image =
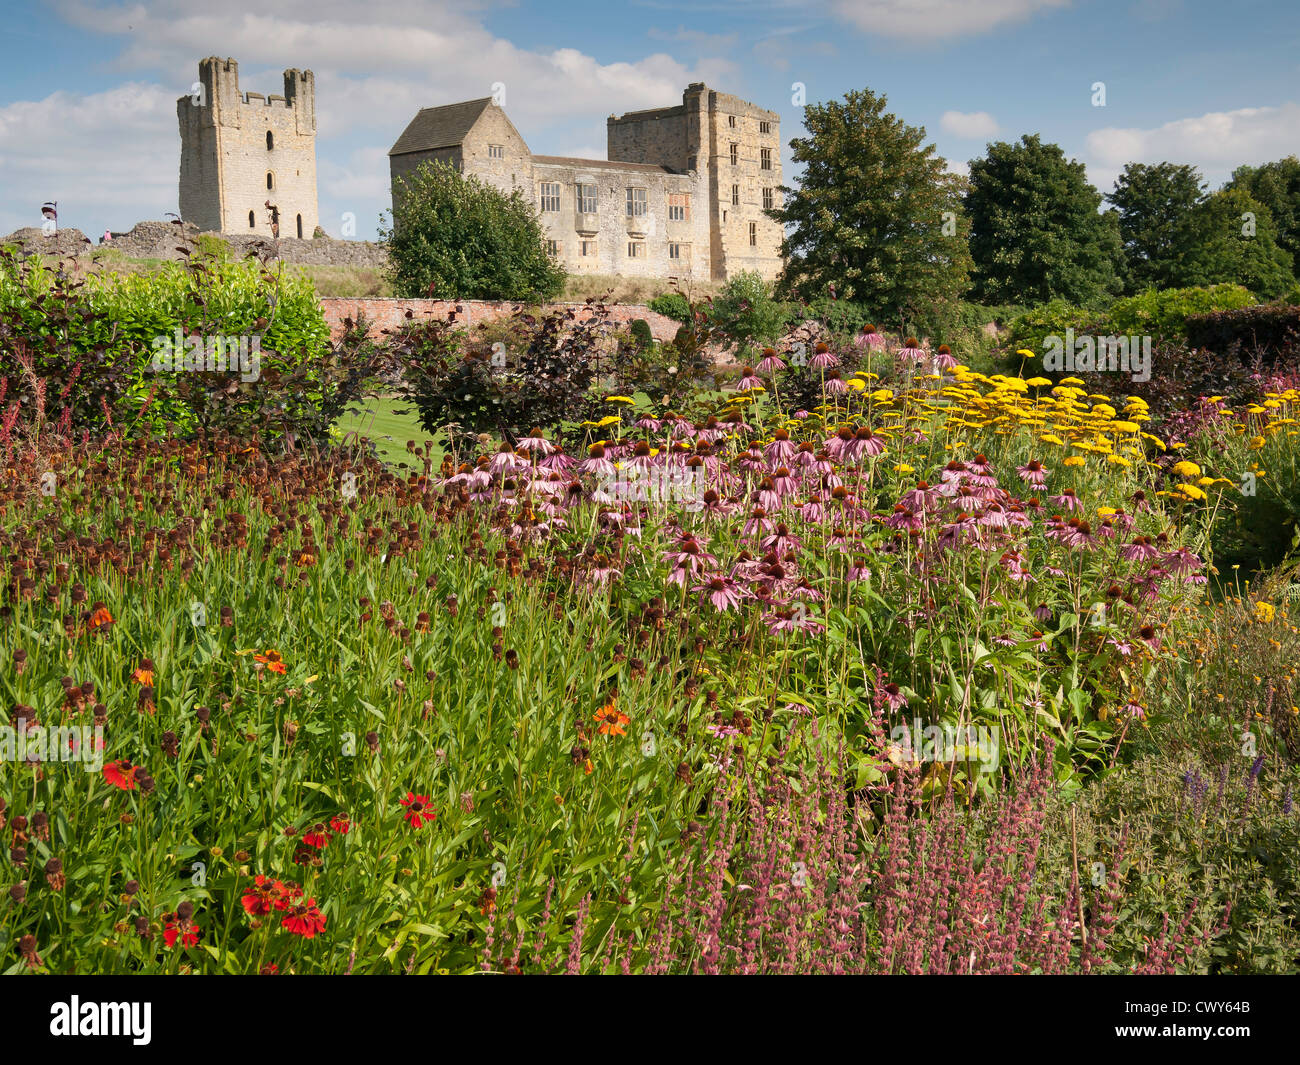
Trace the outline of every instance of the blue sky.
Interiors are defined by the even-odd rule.
[[[1036,132],[1082,161],[1104,192],[1127,160],[1192,162],[1217,186],[1238,166],[1300,153],[1300,5],[1293,0],[808,0],[601,3],[588,0],[540,3],[319,0],[199,3],[188,0],[48,0],[41,6],[0,0],[0,234],[39,222],[42,201],[58,200],[61,223],[95,235],[176,211],[179,141],[174,103],[196,79],[198,59],[213,54],[238,59],[243,91],[279,92],[284,67],[311,68],[316,74],[320,219],[335,237],[345,211],[357,215],[359,238],[369,238],[389,200],[386,152],[418,107],[489,95],[494,81],[506,85],[506,110],[534,152],[604,158],[606,115],[679,102],[686,83],[701,80],[781,113],[783,141],[801,133],[800,108],[792,104],[792,84],[801,82],[811,103],[865,87],[888,96],[891,111],[925,131],[955,170],[982,154],[986,143]],[[1095,82],[1105,83],[1105,107],[1092,105]]]

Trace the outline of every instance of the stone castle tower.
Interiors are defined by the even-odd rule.
[[[781,271],[781,226],[766,215],[765,210],[780,206],[781,169],[779,115],[734,96],[710,89],[703,83],[691,83],[684,92],[682,105],[609,116],[607,123],[609,160],[666,165],[676,171],[697,174],[699,204],[707,210],[707,239],[701,242],[709,257],[698,264],[703,275],[723,280],[740,271],[756,271],[769,280]]]
[[[210,56],[199,62],[199,80],[193,93],[178,99],[177,110],[181,139],[179,208],[182,219],[206,231],[274,236],[311,238],[318,224],[315,147],[314,77],[311,71],[284,70],[284,94],[266,96],[252,92],[240,93],[237,62]]]

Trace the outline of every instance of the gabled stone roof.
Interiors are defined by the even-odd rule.
[[[488,97],[444,106],[421,109],[408,125],[388,154],[392,156],[408,153],[456,146],[462,144],[467,135],[492,101],[492,97]]]

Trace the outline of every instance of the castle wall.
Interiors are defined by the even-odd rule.
[[[402,181],[407,178],[426,163],[448,162],[459,170],[463,170],[463,157],[460,147],[455,147],[408,153],[390,157],[390,172],[392,203],[395,211],[399,208],[402,195]]]
[[[698,160],[692,158],[686,106],[677,106],[633,113],[619,117],[611,115],[607,120],[607,155],[610,160],[663,165],[683,172],[698,168]]]
[[[182,141],[179,182],[179,210],[182,218],[192,222],[204,231],[222,229],[221,178],[217,128],[203,108],[195,104],[191,97],[185,96],[176,101]]]
[[[656,277],[708,277],[708,208],[700,202],[699,184],[694,175],[669,173],[661,168],[628,168],[584,160],[541,161],[533,158],[533,195],[548,238],[555,242],[556,257],[572,273]],[[578,185],[596,188],[597,212],[592,214],[578,212]],[[628,189],[644,190],[646,209],[644,215],[629,217],[627,209]],[[542,211],[542,184],[559,184],[559,211]],[[669,219],[669,195],[684,197],[685,220]],[[671,258],[670,248],[675,245],[679,257]],[[634,245],[637,255],[631,255],[629,245]]]
[[[472,173],[508,194],[518,187],[527,194],[531,181],[532,160],[528,146],[499,106],[489,105],[466,136],[462,147],[462,165],[465,173]],[[499,156],[493,156],[493,145],[502,149]]]
[[[781,205],[777,190],[781,183],[779,116],[732,95],[709,90],[708,95],[708,151],[715,180],[715,278],[722,280],[744,270],[755,270],[765,278],[774,280],[783,266],[780,255],[781,225],[764,214],[763,191],[770,188],[773,206]],[[767,150],[770,169],[763,169],[763,149]],[[750,225],[754,226],[755,245],[750,243]],[[736,148],[736,163],[732,163],[732,145]],[[761,129],[764,122],[768,124],[766,133]]]

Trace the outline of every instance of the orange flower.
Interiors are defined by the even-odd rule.
[[[262,654],[254,655],[254,660],[264,665],[270,671],[279,674],[284,674],[286,671],[286,667],[279,652],[273,649],[269,649]]]
[[[130,679],[135,683],[144,686],[152,685],[154,681],[154,676],[153,671],[142,667],[136,669],[131,675]]]
[[[301,551],[296,560],[296,564],[301,567],[309,566],[315,564],[317,560],[315,555],[306,551]]]
[[[617,696],[612,696],[609,701],[595,713],[594,718],[600,724],[597,731],[602,734],[611,735],[626,735],[626,730],[622,727],[630,723],[630,718],[626,715],[617,710]]]
[[[105,625],[112,624],[115,620],[106,606],[101,603],[97,603],[87,623],[88,629],[93,630],[97,629]]]

